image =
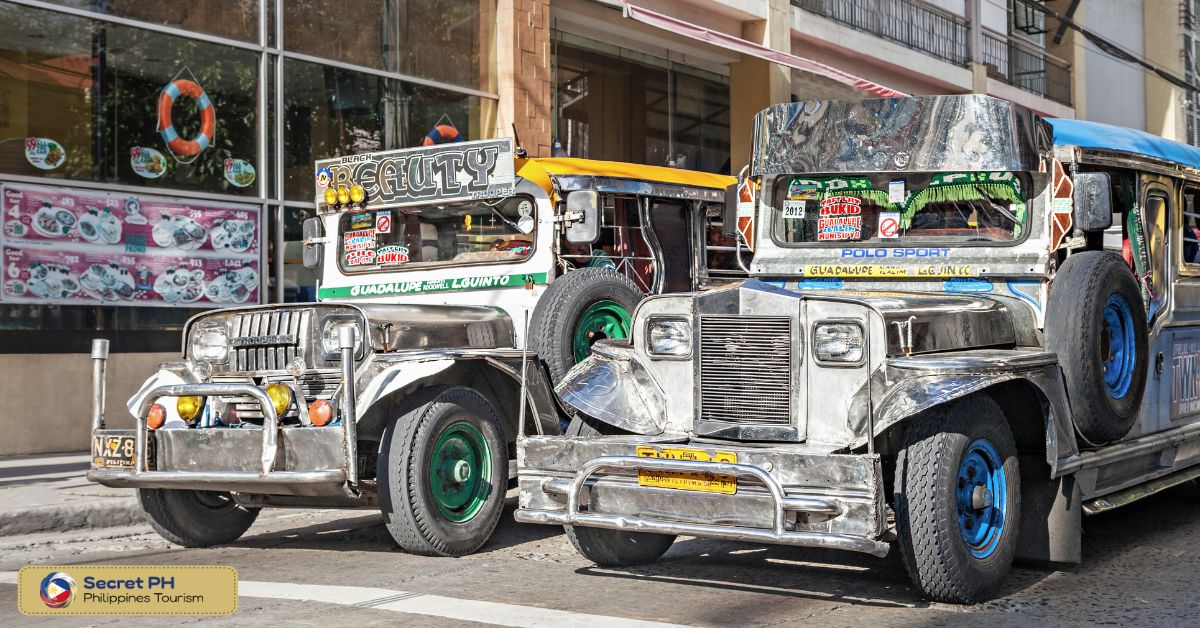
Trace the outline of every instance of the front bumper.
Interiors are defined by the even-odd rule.
[[[340,339],[343,361],[340,407],[344,410],[341,426],[282,428],[271,401],[263,389],[250,384],[204,383],[163,385],[146,392],[135,414],[133,463],[131,468],[90,468],[87,479],[111,487],[171,488],[302,496],[357,497],[355,394],[353,364],[354,334],[347,331]],[[203,396],[249,396],[261,406],[263,421],[260,429],[212,428],[148,429],[147,412],[160,397]],[[130,435],[128,430],[108,430],[103,419],[106,393],[105,374],[108,350],[107,341],[98,340],[93,343],[93,436]],[[292,386],[292,398],[303,400],[302,390]]]
[[[882,540],[886,522],[881,465],[878,456],[819,453],[796,446],[747,447],[681,442],[670,437],[652,438],[637,435],[601,437],[527,437],[521,445],[519,477],[520,497],[516,520],[529,523],[556,524],[778,544],[843,549],[885,556],[890,545]],[[735,476],[739,482],[733,495],[639,485],[639,471]],[[638,446],[691,448],[734,453],[738,463],[708,462],[637,457]]]

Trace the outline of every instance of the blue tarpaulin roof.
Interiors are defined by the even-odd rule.
[[[1053,128],[1053,141],[1055,145],[1108,150],[1135,154],[1181,164],[1200,169],[1200,148],[1166,139],[1146,132],[1103,123],[1066,119],[1046,119]]]

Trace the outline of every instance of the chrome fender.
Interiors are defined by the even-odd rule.
[[[393,393],[417,381],[431,377],[448,369],[456,363],[456,359],[444,359],[401,361],[386,367],[372,378],[357,397],[356,410],[356,421],[361,421],[376,403],[388,397]]]
[[[137,419],[137,413],[142,403],[152,390],[161,386],[200,383],[189,370],[162,367],[155,374],[148,378],[135,394],[128,400],[126,405],[130,415]],[[163,397],[158,400],[166,411],[166,419],[162,429],[185,428],[186,424],[179,416],[176,405],[177,397]]]
[[[566,374],[556,390],[562,401],[580,412],[631,433],[646,435],[658,435],[665,431],[666,397],[661,388],[650,374],[632,354],[632,349],[598,344],[589,357],[575,366]]]

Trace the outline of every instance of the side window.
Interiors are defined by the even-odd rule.
[[[704,212],[704,259],[708,273],[714,279],[745,277],[746,273],[738,263],[737,238],[724,235],[723,206],[719,204],[712,204],[707,206]],[[743,246],[741,251],[742,261],[748,265],[751,253]]]
[[[1195,270],[1200,271],[1200,188],[1189,187],[1184,190],[1184,206],[1182,210],[1181,238],[1182,254],[1181,258],[1184,265],[1193,266]]]
[[[1145,278],[1142,283],[1149,292],[1149,320],[1153,318],[1166,300],[1169,266],[1169,243],[1166,236],[1169,231],[1169,203],[1165,192],[1153,188],[1147,195],[1145,204],[1140,213],[1141,223],[1136,227],[1141,234],[1133,233],[1132,244],[1135,261],[1136,274]]]

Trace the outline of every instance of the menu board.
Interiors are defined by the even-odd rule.
[[[0,301],[13,302],[179,307],[221,306],[261,302],[260,277],[260,207],[253,206],[21,184],[4,184],[0,188]]]

